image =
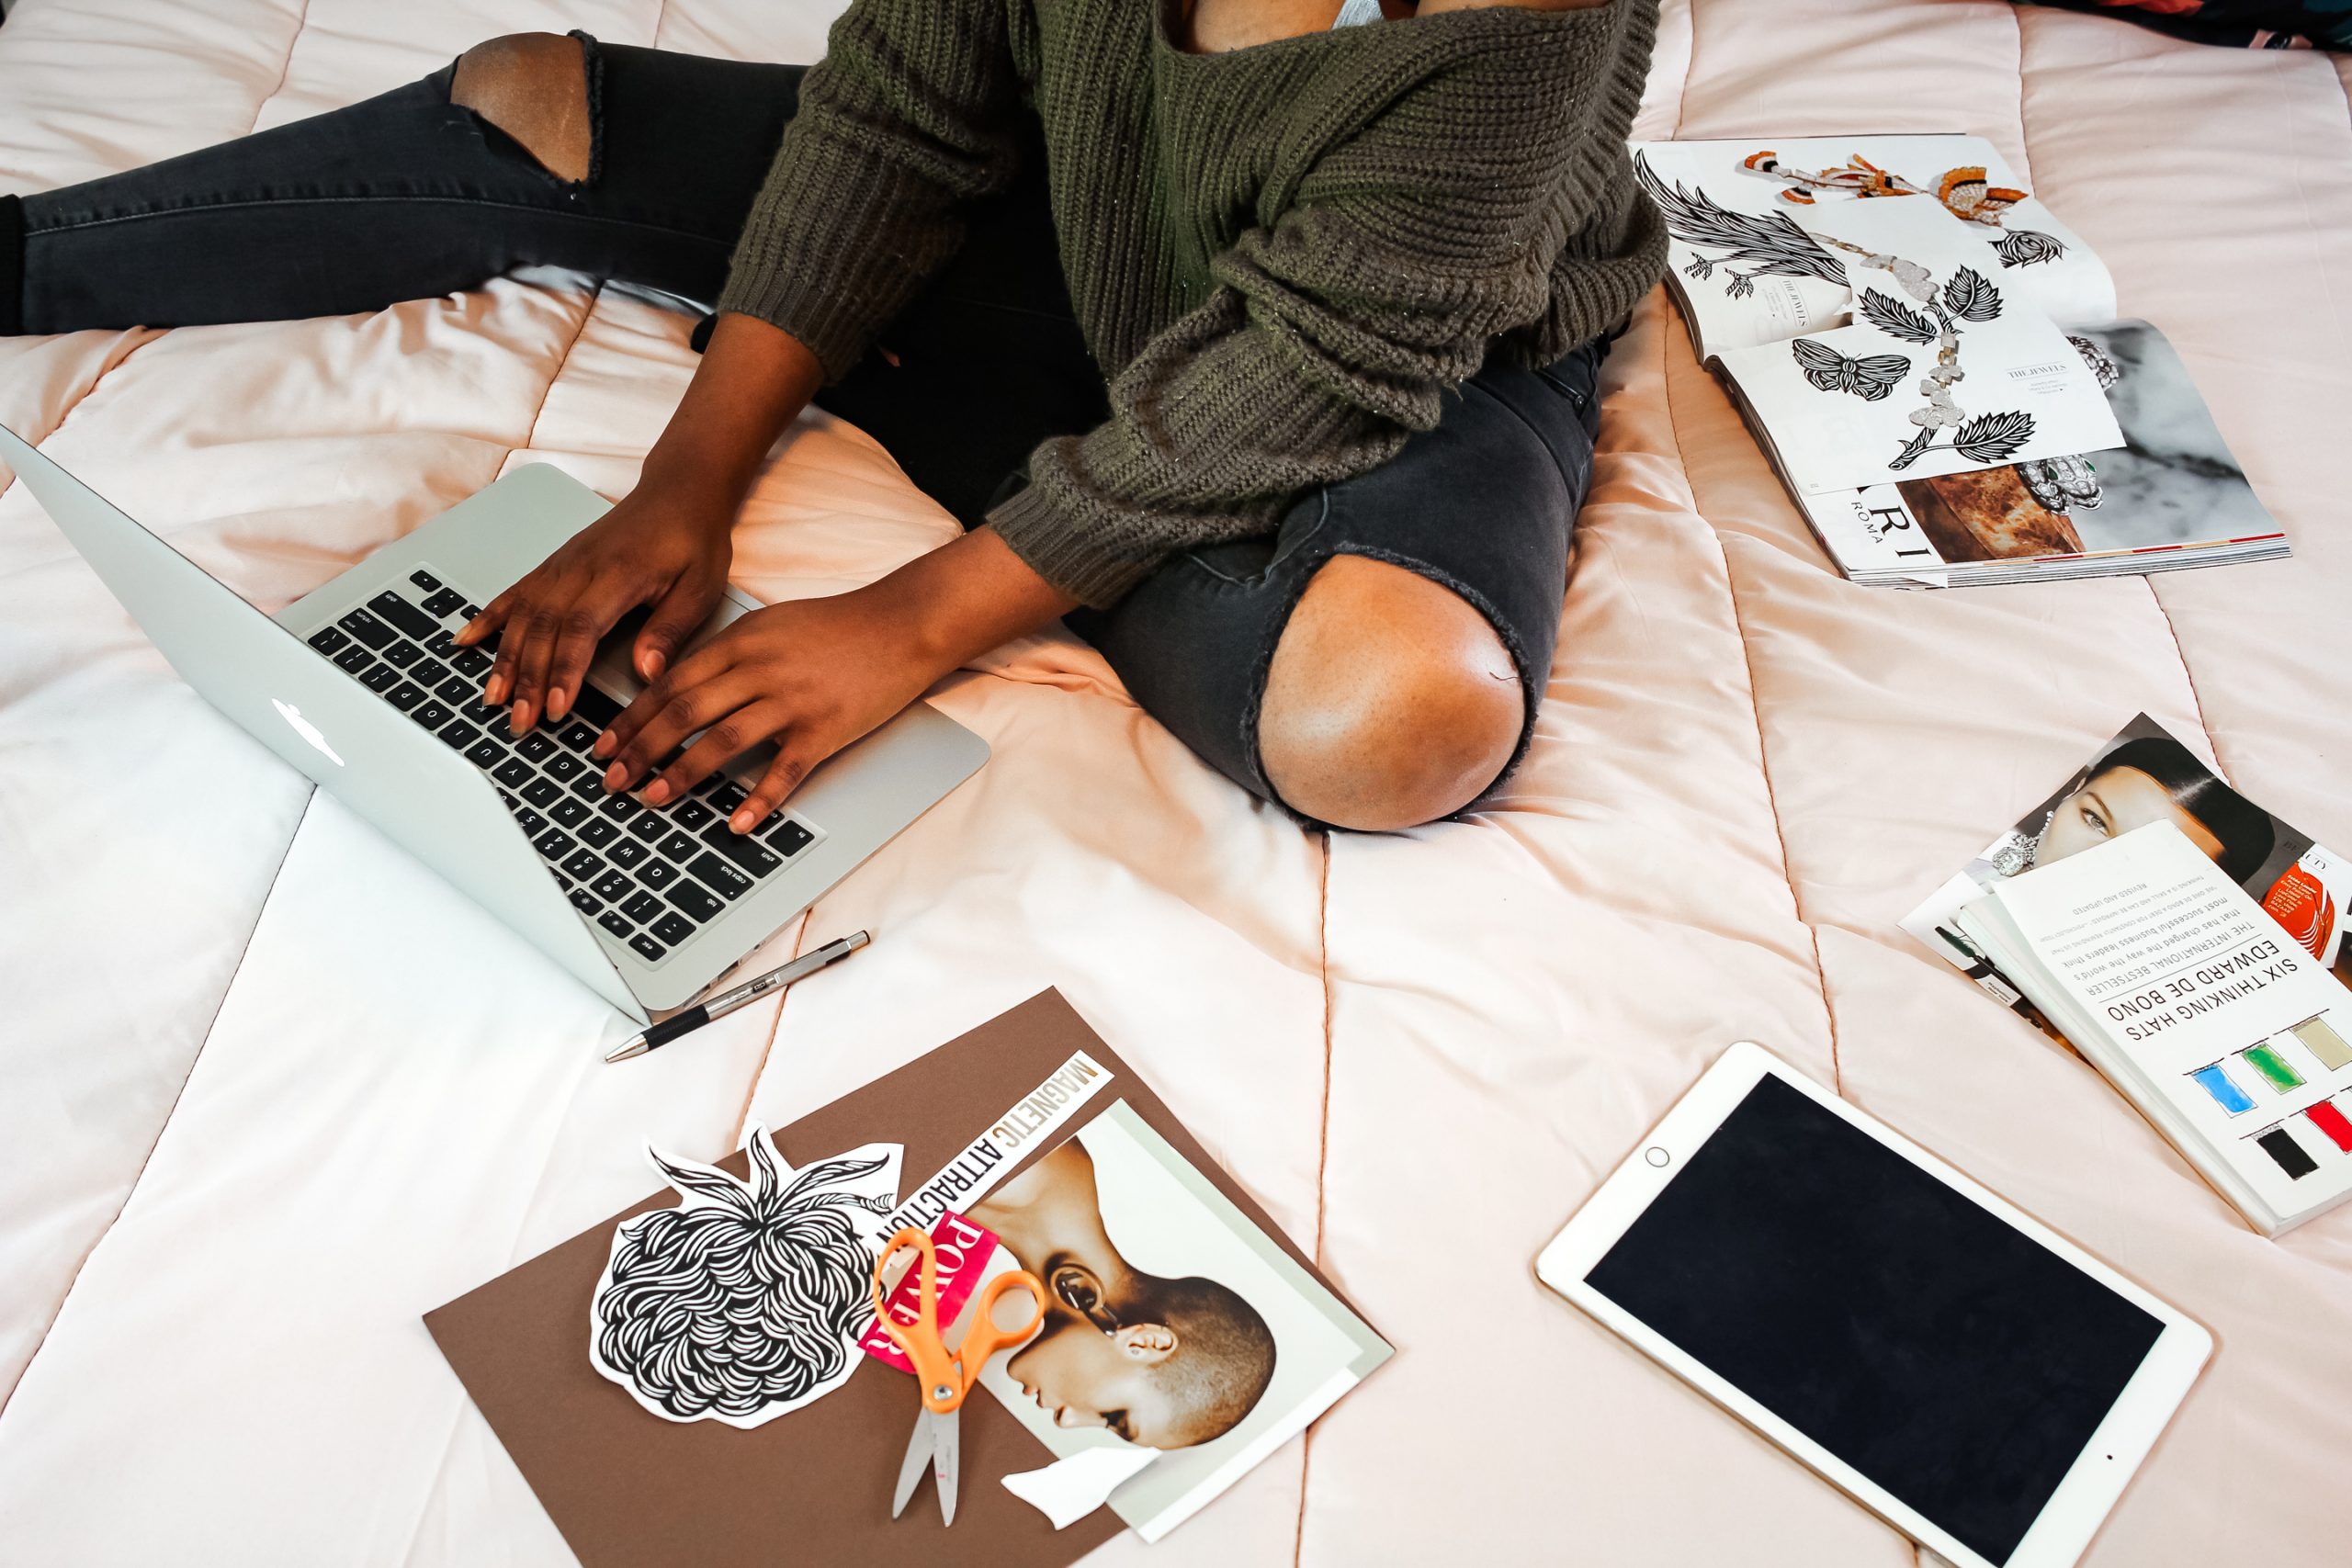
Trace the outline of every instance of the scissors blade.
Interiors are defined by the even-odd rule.
[[[959,1450],[960,1410],[942,1416],[933,1416],[933,1466],[944,1525],[952,1525],[956,1511],[960,1455]]]
[[[933,1457],[936,1438],[930,1411],[926,1408],[919,1411],[902,1461],[894,1494],[891,1516],[895,1520],[899,1517]]]

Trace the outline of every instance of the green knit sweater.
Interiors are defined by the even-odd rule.
[[[1553,12],[1497,6],[1290,38],[1228,53],[1196,56],[1172,43],[1167,0],[856,0],[835,24],[741,237],[719,307],[765,319],[792,333],[838,378],[959,244],[962,208],[1009,183],[1023,114],[1041,123],[1062,265],[1082,332],[1110,386],[1110,420],[1044,443],[1031,457],[1032,484],[991,513],[991,525],[1046,580],[1089,604],[1107,606],[1171,552],[1268,531],[1298,493],[1373,469],[1440,418],[1442,394],[1477,372],[1491,349],[1520,364],[1545,364],[1623,318],[1663,270],[1664,227],[1632,179],[1625,144],[1655,31],[1657,0]]]

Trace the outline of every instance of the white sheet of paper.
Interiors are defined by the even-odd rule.
[[[1085,1449],[1039,1470],[1008,1474],[1001,1478],[1004,1487],[1045,1514],[1057,1531],[1104,1505],[1112,1492],[1159,1459],[1160,1450],[1123,1447]]]
[[[869,1235],[875,1218],[896,1205],[903,1151],[898,1144],[872,1144],[796,1169],[784,1162],[763,1127],[748,1131],[752,1179],[747,1183],[713,1166],[647,1154],[682,1195],[679,1204],[636,1216],[617,1225],[590,1314],[590,1358],[598,1372],[625,1388],[649,1413],[677,1423],[708,1419],[748,1429],[800,1408],[844,1383],[864,1359],[856,1338],[872,1318],[871,1271],[879,1249]]]

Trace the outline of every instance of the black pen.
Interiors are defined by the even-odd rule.
[[[869,933],[860,931],[823,945],[779,967],[733,987],[651,1026],[604,1057],[607,1063],[621,1062],[650,1052],[843,958],[870,942]]]

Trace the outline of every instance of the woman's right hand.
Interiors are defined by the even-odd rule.
[[[649,682],[658,679],[719,601],[730,562],[732,521],[773,444],[823,382],[824,371],[813,353],[787,332],[752,316],[722,311],[687,389],[648,457],[636,490],[488,605],[456,640],[473,647],[498,634],[499,654],[485,683],[484,703],[511,705],[510,728],[520,736],[544,716],[559,720],[571,711],[600,639],[627,614],[642,605],[652,610],[631,651],[636,671]]]
[[[652,609],[632,649],[632,661],[642,679],[655,681],[717,604],[725,587],[731,554],[729,534],[739,499],[725,487],[657,480],[649,475],[637,489],[492,601],[455,639],[462,646],[479,646],[497,635],[498,657],[485,682],[483,702],[492,705],[511,704],[510,728],[516,736],[530,730],[541,716],[561,720],[576,698],[600,640],[626,614],[642,605]]]

